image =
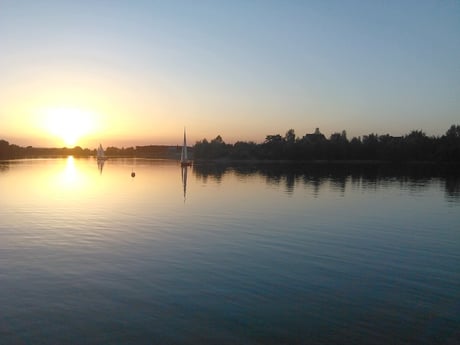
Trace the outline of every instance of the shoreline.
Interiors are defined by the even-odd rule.
[[[452,161],[415,161],[417,160],[405,161],[377,160],[292,160],[254,159],[199,159],[193,160],[192,158],[193,165],[206,165],[210,164],[221,165],[244,164],[255,164],[286,165],[372,165],[441,165],[460,166],[460,162]],[[9,161],[33,159],[51,159],[66,158],[70,156],[80,159],[97,159],[97,157],[93,155],[90,156],[82,155],[62,154],[64,155],[43,155],[35,156],[13,157],[8,157],[0,158],[0,162],[5,162]],[[106,156],[106,160],[117,159],[136,159],[180,161],[175,157],[165,157],[160,156],[156,157],[152,156]]]
[[[433,166],[440,165],[460,166],[460,162],[450,161],[399,161],[377,160],[260,160],[256,159],[244,160],[233,160],[229,159],[221,160],[201,160],[194,160],[194,165],[203,165],[210,164],[221,165],[244,164],[258,164],[287,165],[396,165],[411,165],[413,166],[418,165],[422,166],[433,165]]]

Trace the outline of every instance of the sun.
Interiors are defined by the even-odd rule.
[[[44,113],[44,122],[45,128],[50,134],[59,138],[63,144],[69,147],[75,146],[81,138],[89,134],[95,130],[95,119],[93,114],[87,111],[75,108],[51,108],[43,111]]]

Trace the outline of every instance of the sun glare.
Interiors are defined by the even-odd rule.
[[[51,134],[61,139],[63,144],[69,147],[75,146],[82,137],[89,134],[95,130],[95,122],[94,115],[89,112],[74,108],[53,108],[44,110],[44,121],[45,129]]]
[[[53,175],[52,180],[48,189],[51,190],[54,188],[60,193],[64,193],[67,191],[71,192],[74,197],[77,192],[85,192],[85,190],[89,181],[87,178],[85,173],[81,171],[77,168],[77,164],[73,156],[68,156],[63,165],[64,169],[59,171],[59,175]]]

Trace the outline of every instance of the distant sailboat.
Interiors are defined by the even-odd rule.
[[[97,150],[97,160],[100,161],[104,161],[106,159],[104,151],[101,144],[100,144]]]
[[[98,167],[100,174],[102,174],[103,169],[105,160],[106,160],[105,154],[101,144],[100,144],[97,150],[96,158]]]
[[[184,129],[184,133],[183,144],[181,154],[181,166],[191,166],[192,164],[192,163],[189,159],[188,161],[187,147],[186,140],[186,136],[185,127]]]

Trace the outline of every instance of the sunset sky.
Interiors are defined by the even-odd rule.
[[[328,137],[332,132],[347,130],[349,137],[372,133],[400,135],[419,128],[429,135],[441,135],[453,124],[460,124],[460,1],[210,1],[40,1],[0,0],[0,138],[20,145],[97,147],[100,142],[105,146],[126,146],[150,144],[180,144],[185,125],[190,145],[204,137],[211,139],[220,134],[227,143],[242,140],[263,141],[267,134],[283,134],[292,127],[298,136],[313,132],[317,126]]]

